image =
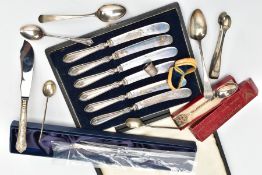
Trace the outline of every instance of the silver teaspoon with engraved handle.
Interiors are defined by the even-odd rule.
[[[132,111],[136,111],[156,104],[168,101],[177,99],[186,98],[190,96],[191,96],[192,92],[190,89],[186,88],[181,88],[183,89],[178,89],[171,91],[166,92],[146,99],[138,102],[133,105],[132,107],[128,107],[124,109],[110,113],[109,113],[95,117],[89,122],[93,125],[99,125],[123,115]]]
[[[117,60],[132,54],[145,50],[157,47],[159,47],[171,44],[173,41],[173,37],[170,35],[161,35],[146,40],[132,45],[116,51],[110,56],[106,56],[100,59],[75,66],[74,65],[71,69],[70,67],[68,74],[72,76],[76,76],[81,74],[98,66],[108,62],[112,60]]]
[[[148,36],[160,34],[168,32],[170,28],[169,24],[165,22],[161,22],[152,24],[133,30],[120,35],[114,37],[108,40],[104,43],[99,44],[93,47],[91,47],[77,51],[67,54],[64,56],[63,61],[66,63],[71,63],[81,59],[87,56],[100,50],[102,50],[108,47],[113,47],[126,42],[140,38],[142,38]]]

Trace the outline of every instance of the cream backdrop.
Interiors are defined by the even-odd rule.
[[[19,53],[23,40],[19,33],[20,26],[31,23],[38,24],[37,19],[38,15],[42,13],[85,13],[94,11],[100,6],[105,3],[120,3],[127,7],[128,12],[125,18],[129,18],[172,2],[174,0],[145,0],[141,1],[131,0],[47,0],[43,1],[37,0],[1,0],[0,3],[0,58],[1,62],[0,75],[1,79],[0,92],[1,97],[0,104],[0,173],[12,175],[51,174],[90,174],[94,173],[91,167],[73,165],[63,166],[56,161],[45,158],[15,155],[9,153],[9,127],[12,120],[18,120],[20,109],[20,92],[19,88],[20,80],[20,70]],[[208,33],[206,37],[203,41],[203,47],[207,65],[209,65],[214,49],[218,34],[218,29],[217,18],[220,12],[224,10],[230,14],[233,20],[232,27],[228,32],[225,41],[222,58],[223,59],[222,70],[222,75],[232,74],[239,82],[251,76],[260,89],[262,86],[262,59],[260,55],[262,36],[261,38],[262,25],[261,21],[262,13],[261,9],[262,5],[262,1],[258,0],[247,1],[241,0],[236,1],[220,0],[177,0],[179,1],[186,24],[188,24],[191,13],[195,8],[201,8],[206,16],[208,25]],[[226,156],[233,175],[261,174],[262,141],[261,132],[262,97],[261,95],[249,104],[220,129],[219,132]],[[44,49],[61,41],[57,39],[44,38],[40,41],[32,42],[35,53],[35,67],[34,78],[29,106],[29,121],[40,122],[43,114],[45,100],[41,92],[42,84],[49,79],[55,79],[44,53]],[[83,19],[66,21],[41,25],[47,32],[68,35],[81,35],[106,26],[105,24],[94,18]],[[57,94],[50,100],[47,113],[47,123],[68,126],[74,125],[60,90],[58,90]],[[195,42],[191,41],[196,56],[199,56],[197,46]]]

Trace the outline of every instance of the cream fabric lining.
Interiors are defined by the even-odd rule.
[[[167,138],[170,138],[186,140],[191,140],[196,141],[198,150],[196,157],[196,164],[192,173],[177,173],[174,175],[226,175],[226,171],[220,154],[217,146],[216,141],[213,135],[211,136],[203,142],[197,141],[188,129],[181,130],[150,128],[145,126],[139,128],[128,131],[127,133],[131,134],[151,136]],[[167,171],[150,170],[144,169],[130,168],[124,167],[118,168],[108,167],[102,169],[103,175],[171,175],[175,174]],[[153,123],[150,125],[161,126],[176,126],[170,116],[162,120]],[[172,113],[173,112],[183,105],[181,105],[170,109]],[[114,128],[111,128],[106,131],[115,132]]]

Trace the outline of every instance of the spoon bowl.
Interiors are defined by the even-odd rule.
[[[22,26],[20,29],[20,34],[24,37],[29,40],[38,40],[40,39],[45,35],[42,29],[39,27],[35,25],[24,25],[26,26]]]
[[[96,13],[95,11],[95,16],[99,19],[104,22],[109,22],[117,20],[123,17],[126,13],[126,8],[120,5],[116,4],[108,4],[101,6],[97,11]]]
[[[48,98],[54,95],[56,91],[56,84],[51,80],[49,80],[44,83],[42,91],[45,97],[46,96]]]
[[[207,26],[205,18],[201,10],[200,9],[196,9],[192,14],[190,22],[190,37],[193,39],[198,40],[198,41],[203,39],[206,36],[207,32]]]
[[[235,93],[238,89],[238,85],[236,83],[230,82],[228,83],[227,83],[224,85],[218,88],[215,93],[215,96],[219,98],[225,98],[230,96]]]
[[[219,25],[224,29],[222,30],[226,30],[225,31],[229,29],[231,26],[232,21],[230,16],[225,12],[224,12],[220,14],[218,20]]]

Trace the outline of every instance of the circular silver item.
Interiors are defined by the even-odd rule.
[[[151,62],[147,63],[144,67],[144,69],[147,74],[152,77],[156,75],[157,75],[158,71],[154,64]]]

